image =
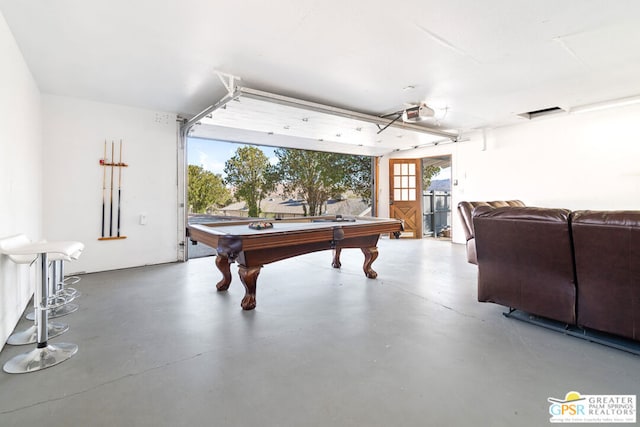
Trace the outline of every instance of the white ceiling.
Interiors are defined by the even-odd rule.
[[[380,116],[403,108],[405,103],[424,101],[437,111],[429,126],[463,131],[524,121],[516,114],[556,106],[564,108],[640,94],[640,2],[636,0],[537,0],[533,1],[493,0],[394,0],[286,0],[112,0],[99,2],[70,0],[0,0],[0,8],[42,92],[179,113],[190,118],[227,94],[214,70],[240,76],[242,86]]]

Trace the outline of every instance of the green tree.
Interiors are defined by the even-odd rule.
[[[372,157],[355,155],[342,155],[340,161],[344,169],[345,177],[345,186],[359,196],[367,203],[370,203],[372,194]]]
[[[438,166],[431,165],[427,165],[423,167],[423,191],[427,191],[427,190],[431,184],[431,182],[432,178],[438,174],[441,170],[442,169]]]
[[[205,213],[207,208],[211,206],[218,207],[228,204],[231,200],[231,193],[225,186],[221,175],[209,171],[200,166],[192,165],[188,165],[188,198],[189,204],[193,213]]]
[[[267,193],[272,190],[274,186],[273,177],[269,172],[269,162],[267,157],[259,148],[251,146],[247,146],[238,148],[233,157],[225,162],[224,172],[227,176],[225,181],[236,188],[235,194],[238,199],[243,200],[247,203],[249,210],[248,215],[252,217],[257,217],[260,213],[260,203]]]
[[[306,203],[305,215],[321,215],[325,204],[330,197],[335,197],[349,189],[361,195],[370,194],[370,161],[365,157],[313,151],[279,148],[275,152],[278,159],[277,174],[287,193],[303,199]]]

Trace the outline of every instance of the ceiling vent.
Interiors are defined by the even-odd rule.
[[[566,112],[563,108],[557,107],[551,107],[519,114],[517,115],[520,117],[531,120],[539,117],[544,116]]]

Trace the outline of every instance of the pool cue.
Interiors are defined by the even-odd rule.
[[[111,161],[111,174],[110,197],[110,227],[109,236],[113,238],[113,193],[114,171],[114,143],[112,140]]]
[[[117,220],[117,237],[120,237],[120,216],[121,212],[120,208],[121,202],[121,184],[122,166],[123,168],[122,159],[122,140],[120,140],[120,145],[119,150],[120,152],[119,157],[119,161],[118,165],[119,167],[118,190],[118,197]]]
[[[105,203],[106,181],[106,164],[107,146],[107,142],[105,139],[104,146],[104,154],[102,163],[103,169],[103,174],[102,209],[102,224],[101,237],[105,237],[105,207],[106,201]]]

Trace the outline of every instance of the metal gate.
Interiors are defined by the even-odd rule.
[[[425,191],[423,194],[423,235],[435,237],[450,237],[451,223],[451,208],[450,203],[451,197],[451,193],[447,191]]]

